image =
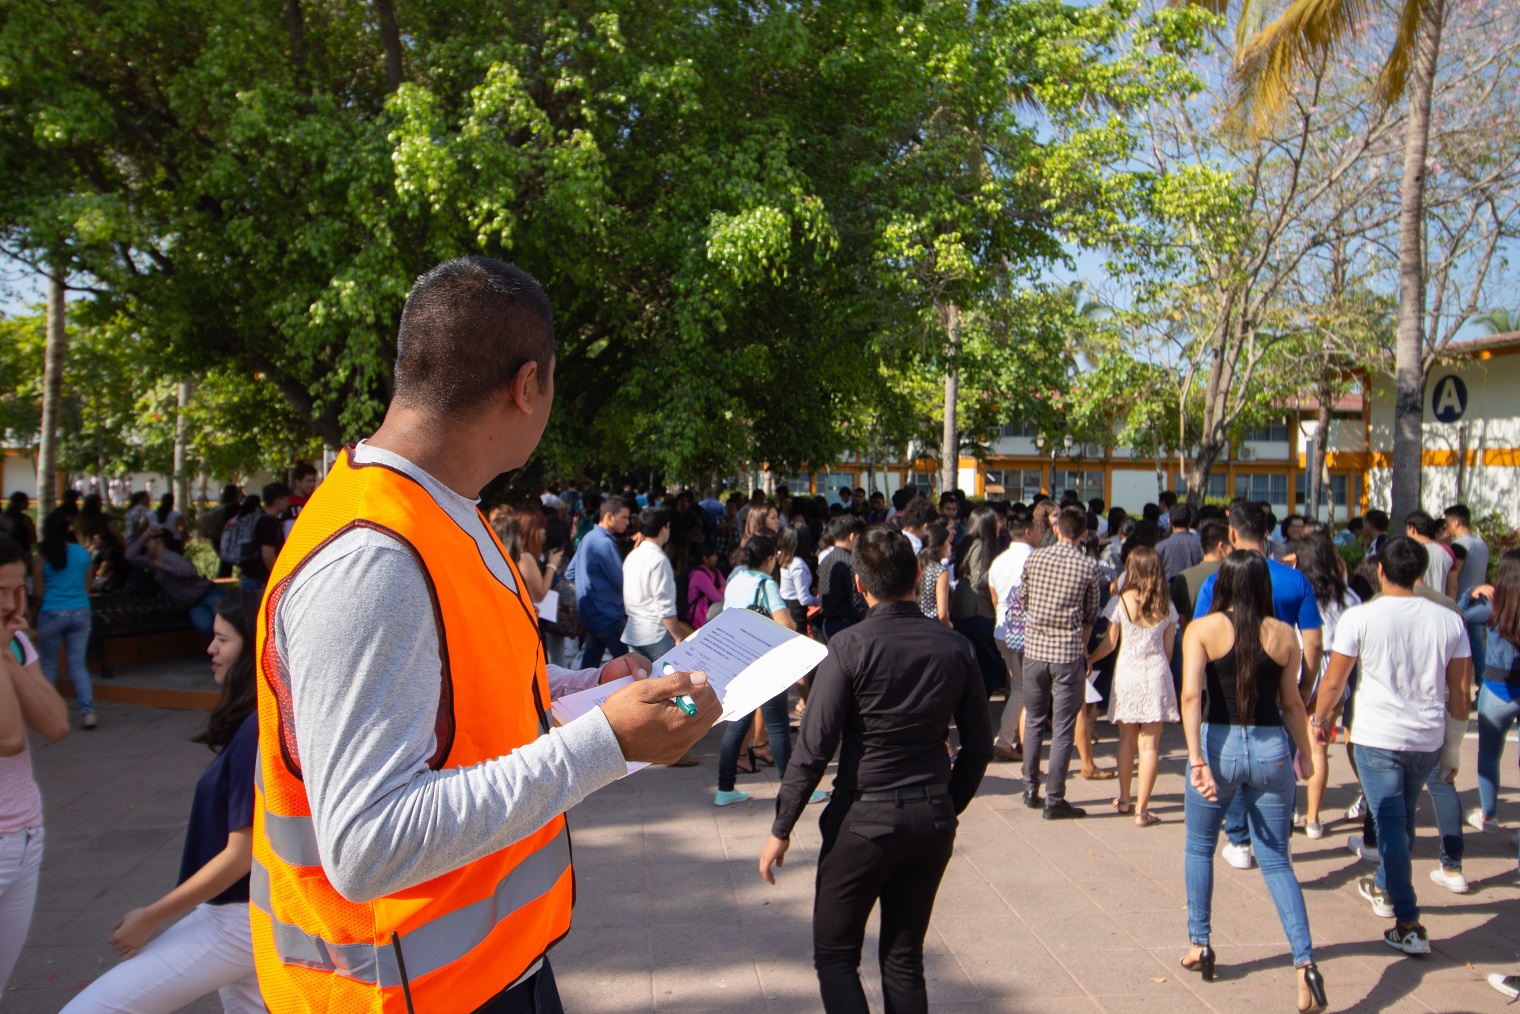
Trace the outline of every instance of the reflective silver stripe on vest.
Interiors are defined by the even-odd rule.
[[[271,812],[266,805],[264,809],[265,833],[272,849],[288,866],[321,866],[321,861],[313,822],[310,817],[278,815]],[[257,758],[255,768],[255,785],[260,795],[265,795],[261,758]]]
[[[409,979],[414,980],[461,959],[486,940],[499,923],[551,891],[572,863],[568,830],[562,826],[558,836],[527,857],[503,879],[487,897],[439,917],[400,936]],[[382,988],[402,985],[393,947],[370,944],[335,944],[272,917],[269,874],[257,860],[251,870],[250,892],[252,904],[271,917],[276,954],[282,962],[334,973]]]

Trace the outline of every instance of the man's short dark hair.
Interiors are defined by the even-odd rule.
[[[626,503],[620,496],[612,495],[603,499],[598,507],[596,516],[598,521],[609,516],[614,516],[628,508]]]
[[[894,509],[900,513],[903,512],[908,505],[916,496],[916,487],[903,487],[893,493],[891,500]]]
[[[553,313],[548,297],[535,279],[512,264],[482,256],[470,256],[444,261],[416,279],[402,311],[394,371],[394,396],[397,404],[439,414],[477,409],[506,389],[526,363],[537,363],[539,391],[547,391],[555,348]]]
[[[1439,537],[1443,525],[1428,513],[1422,510],[1416,510],[1409,513],[1405,519],[1406,528],[1411,528],[1422,537],[1429,539],[1435,539]]]
[[[292,494],[291,488],[282,483],[275,482],[264,486],[261,493],[262,503],[266,506],[271,505],[281,498],[289,498]]]
[[[916,529],[920,528],[936,519],[939,515],[934,505],[927,499],[920,497],[916,497],[907,504],[900,514],[901,524],[904,529]]]
[[[1178,498],[1176,492],[1169,490],[1163,490],[1158,496],[1159,503],[1169,510],[1178,504]]]
[[[830,542],[841,542],[847,539],[851,534],[861,532],[865,527],[863,521],[856,514],[840,513],[829,522],[825,529],[823,538]]]
[[[1223,521],[1216,519],[1209,519],[1200,523],[1199,530],[1199,536],[1204,553],[1211,552],[1222,544],[1228,551],[1229,533],[1228,525]]]
[[[891,600],[900,599],[912,593],[917,583],[918,563],[910,542],[904,534],[890,527],[876,525],[867,529],[855,546],[852,562],[853,571],[869,594],[877,600]]]
[[[291,472],[291,478],[293,483],[298,482],[306,478],[317,476],[317,471],[315,467],[310,464],[302,462],[295,465]]]
[[[1382,568],[1384,580],[1404,588],[1412,588],[1424,574],[1429,564],[1429,554],[1425,546],[1406,536],[1399,535],[1385,538],[1380,545],[1376,554],[1378,562]]]
[[[1194,526],[1196,519],[1195,512],[1192,507],[1184,503],[1174,506],[1169,513],[1169,521],[1172,528],[1177,529],[1190,529]]]
[[[1105,501],[1100,497],[1093,497],[1088,502],[1088,507],[1090,512],[1096,514],[1101,515],[1105,512],[1106,506]]]
[[[1061,509],[1056,518],[1056,526],[1061,537],[1070,540],[1078,540],[1087,532],[1088,519],[1086,511],[1079,507],[1073,506],[1068,506]]]
[[[641,511],[638,518],[639,532],[644,538],[649,539],[657,538],[661,531],[669,526],[671,518],[671,512],[664,508],[651,507]]]
[[[1255,504],[1248,502],[1233,503],[1228,512],[1228,526],[1247,540],[1253,542],[1264,542],[1269,528],[1269,521]]]
[[[1371,509],[1364,514],[1364,523],[1380,532],[1388,532],[1390,525],[1390,517],[1386,512],[1376,509]]]
[[[1471,528],[1471,510],[1464,504],[1454,504],[1446,508],[1443,513],[1443,517],[1449,520],[1455,518],[1462,527]]]
[[[1364,526],[1364,522],[1362,516],[1354,516],[1347,523],[1347,529],[1353,533],[1360,534]]]
[[[1008,528],[1010,535],[1016,538],[1026,538],[1032,529],[1034,524],[1031,511],[1025,510],[1011,510],[1008,517]]]

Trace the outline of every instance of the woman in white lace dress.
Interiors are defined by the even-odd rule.
[[[1123,589],[1108,605],[1109,623],[1106,634],[1089,658],[1089,666],[1118,648],[1108,719],[1119,724],[1118,767],[1119,794],[1113,804],[1120,813],[1133,813],[1136,825],[1145,828],[1161,820],[1147,809],[1157,777],[1162,723],[1181,721],[1170,665],[1179,617],[1171,603],[1163,564],[1154,549],[1140,545],[1130,553],[1125,566]],[[1131,792],[1137,748],[1139,756],[1139,774],[1132,802]]]

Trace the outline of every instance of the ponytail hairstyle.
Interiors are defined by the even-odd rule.
[[[68,556],[67,545],[75,540],[71,531],[68,517],[60,510],[54,510],[44,518],[40,542],[41,552],[45,562],[55,570],[61,571],[67,567]]]
[[[944,550],[949,538],[948,527],[939,521],[924,525],[922,537],[922,547],[918,556],[920,566],[926,568],[932,564],[940,564],[944,558]]]
[[[173,492],[166,492],[161,499],[159,505],[154,511],[154,515],[159,524],[165,524],[169,515],[174,509],[175,500]]]
[[[735,552],[736,565],[759,572],[766,562],[776,556],[777,552],[776,540],[768,535],[753,535]]]
[[[192,742],[204,743],[214,752],[219,752],[229,745],[246,718],[257,709],[255,661],[258,611],[260,604],[259,596],[233,592],[217,604],[216,616],[237,630],[242,640],[242,649],[238,657],[228,668],[224,677],[220,699],[209,717],[205,731],[193,738]]]
[[[1125,564],[1125,590],[1133,590],[1139,598],[1139,615],[1134,619],[1153,624],[1166,620],[1169,614],[1170,596],[1163,563],[1155,549],[1140,544],[1132,550]]]
[[[1237,682],[1237,711],[1242,724],[1248,724],[1255,711],[1258,694],[1256,675],[1266,654],[1262,639],[1262,627],[1273,616],[1270,572],[1265,558],[1255,551],[1235,550],[1226,557],[1218,574],[1212,612],[1228,611],[1234,628],[1234,647]],[[1226,596],[1218,595],[1221,589],[1228,589]]]

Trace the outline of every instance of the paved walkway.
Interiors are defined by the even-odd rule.
[[[1084,821],[1048,823],[1022,807],[1014,769],[996,765],[962,821],[955,857],[941,889],[927,955],[931,1007],[938,1012],[1249,1012],[1292,1009],[1292,973],[1284,939],[1260,875],[1217,864],[1214,941],[1221,963],[1219,982],[1204,984],[1175,966],[1186,944],[1182,866],[1181,743],[1173,734],[1155,808],[1165,823],[1143,831],[1105,807],[1114,783],[1072,782],[1072,799],[1095,813]],[[740,778],[754,802],[718,811],[710,805],[718,737],[705,739],[697,769],[649,769],[598,793],[572,814],[579,891],[574,930],[552,956],[569,1014],[648,1011],[805,1012],[820,1010],[810,961],[809,920],[818,837],[814,818],[802,823],[777,887],[761,882],[755,864],[769,824],[775,782],[770,772]],[[99,729],[35,751],[46,799],[49,840],[39,912],[3,1008],[17,1014],[54,1011],[113,960],[105,940],[120,914],[158,896],[174,882],[191,787],[209,754],[189,741],[205,716],[106,703]],[[1388,922],[1375,918],[1355,893],[1355,877],[1371,870],[1343,848],[1352,827],[1342,820],[1322,842],[1294,839],[1320,961],[1336,1011],[1500,1011],[1504,1001],[1482,981],[1488,971],[1520,969],[1520,878],[1516,874],[1512,821],[1501,834],[1468,835],[1470,895],[1454,896],[1425,879],[1436,862],[1433,829],[1424,813],[1414,871],[1436,953],[1425,960],[1399,956],[1378,939]],[[1348,770],[1337,747],[1328,812],[1342,813],[1352,797]],[[1514,746],[1505,762],[1507,813],[1516,814]],[[1470,806],[1475,795],[1470,741],[1459,783]],[[867,939],[866,982],[877,1011],[873,940]],[[1111,764],[1112,741],[1104,741],[1099,754]],[[214,999],[188,1009],[215,1012]]]

